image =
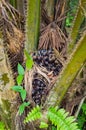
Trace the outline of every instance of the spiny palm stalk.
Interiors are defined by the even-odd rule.
[[[67,65],[66,63],[65,67],[62,72],[61,75],[60,75],[58,80],[53,88],[50,93],[45,104],[46,104],[46,108],[50,106],[55,106],[60,104],[64,96],[68,89],[71,85],[71,84],[76,76],[78,72],[86,60],[86,50],[85,52],[86,48],[86,33],[85,31],[82,37],[77,44],[78,44],[73,51],[69,59]]]
[[[69,36],[70,40],[69,38],[70,41],[68,42],[70,42],[68,48],[68,53],[70,54],[72,52],[72,48],[73,49],[77,39],[77,35],[78,37],[80,27],[86,15],[85,13],[86,11],[86,0],[80,0],[79,3],[77,10],[77,11],[74,21],[73,26],[71,30],[71,32]]]
[[[66,51],[66,45],[67,47],[66,42],[66,36],[65,35],[59,27],[55,22],[52,23],[48,25],[48,26],[43,29],[43,31],[41,31],[41,36],[40,36],[38,49],[47,49],[45,50],[56,48],[54,49],[58,50],[58,52],[61,52],[59,53],[64,54]]]
[[[25,30],[26,28],[25,32],[26,30],[25,34],[26,32],[26,36],[25,49],[29,52],[31,52],[37,49],[38,39],[39,35],[40,21],[40,4],[41,0],[28,0],[27,2],[26,17],[26,25]]]

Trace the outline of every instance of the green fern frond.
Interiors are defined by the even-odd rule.
[[[29,111],[29,113],[26,118],[25,117],[24,123],[26,123],[30,121],[30,122],[38,119],[41,118],[42,114],[41,112],[41,108],[38,106],[34,107],[31,111],[30,113]]]
[[[79,130],[76,122],[73,121],[75,121],[74,117],[70,116],[69,118],[68,116],[68,112],[67,112],[63,109],[56,110],[58,109],[54,108],[51,107],[48,112],[48,117],[52,123],[53,124],[56,126],[57,126],[57,130]]]

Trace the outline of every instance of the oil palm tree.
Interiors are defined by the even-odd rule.
[[[40,17],[40,5],[41,1],[39,0],[31,0],[27,1],[27,10],[25,24],[25,30],[23,25],[24,18],[19,12],[8,3],[7,4],[4,0],[0,0],[1,13],[0,16],[0,50],[1,48],[0,55],[0,62],[1,70],[0,68],[1,73],[0,82],[0,116],[1,118],[5,123],[7,129],[18,130],[26,129],[26,128],[30,129],[33,125],[34,124],[28,124],[30,125],[26,126],[23,124],[23,120],[25,116],[24,114],[21,116],[18,115],[18,109],[16,109],[18,104],[19,95],[13,92],[13,91],[9,88],[15,84],[15,80],[14,79],[13,74],[16,70],[17,63],[20,62],[22,65],[22,59],[25,57],[23,52],[25,45],[25,49],[30,53],[31,53],[37,50],[39,38]],[[68,42],[70,43],[68,47],[68,53],[70,56],[67,61],[67,64],[65,64],[57,82],[56,83],[52,88],[49,93],[50,94],[46,97],[46,101],[43,106],[44,108],[44,112],[45,114],[47,110],[49,108],[47,107],[60,105],[61,102],[68,89],[75,78],[80,69],[85,62],[86,60],[86,47],[85,43],[86,39],[86,31],[84,31],[81,37],[78,42],[76,42],[80,27],[85,15],[84,13],[86,9],[86,5],[85,0],[81,0],[81,5],[79,5],[76,14],[74,22],[69,39],[72,39]],[[56,1],[52,4],[53,3],[49,0],[47,1],[49,2],[45,5],[50,4],[50,10],[47,10],[51,12],[53,6],[54,6]],[[54,15],[54,11],[51,13],[46,14],[50,17],[53,13]],[[52,17],[50,21],[51,22],[53,22]],[[10,63],[9,58],[10,56],[11,61]],[[57,57],[59,58],[59,57],[56,52]],[[74,43],[79,43],[76,45]],[[16,73],[15,76],[16,78]]]

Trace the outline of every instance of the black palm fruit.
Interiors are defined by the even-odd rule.
[[[40,66],[46,67],[45,68],[49,71],[53,71],[53,75],[55,76],[58,75],[61,70],[62,66],[62,63],[56,58],[53,50],[39,50],[39,51],[33,54],[33,58],[34,62]]]
[[[33,87],[32,90],[32,98],[36,104],[40,105],[41,104],[41,100],[43,95],[46,94],[45,89],[47,89],[47,87],[44,77],[39,74],[35,73],[33,77],[32,86]]]

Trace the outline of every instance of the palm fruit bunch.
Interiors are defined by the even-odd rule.
[[[51,49],[48,50],[39,50],[36,52],[35,52],[32,54],[33,60],[35,64],[35,66],[36,64],[38,68],[39,66],[39,70],[40,68],[44,68],[46,71],[45,73],[44,71],[44,75],[41,74],[43,73],[42,69],[40,70],[41,72],[41,73],[37,72],[37,69],[33,76],[32,85],[32,98],[35,103],[39,105],[43,103],[41,102],[44,102],[45,99],[47,94],[48,94],[48,91],[50,87],[51,81],[52,83],[52,78],[47,76],[51,73],[52,75],[52,77],[56,77],[59,73],[61,70],[63,66],[59,59],[56,57],[54,51]],[[49,79],[49,80],[46,79],[50,78]],[[50,80],[50,85],[49,83]],[[49,78],[46,78],[47,77]]]
[[[38,105],[40,105],[43,101],[43,99],[47,93],[48,87],[48,83],[45,77],[44,77],[40,74],[36,72],[33,76],[32,85],[33,89],[32,87],[32,98],[34,102]]]
[[[53,75],[53,76],[57,76],[61,70],[63,66],[61,62],[60,63],[60,59],[59,61],[55,55],[54,51],[51,49],[49,50],[40,50],[36,52],[33,54],[33,58],[34,62],[40,66],[44,67],[45,68],[50,72],[52,71]]]

